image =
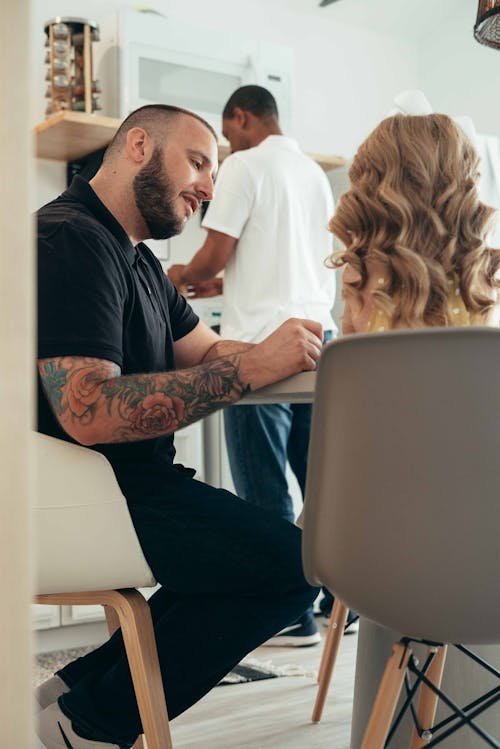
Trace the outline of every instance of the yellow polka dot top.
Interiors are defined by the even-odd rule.
[[[454,273],[454,277],[448,281],[450,289],[448,301],[451,323],[454,326],[484,325],[484,318],[477,314],[469,311],[466,307],[461,294],[460,290],[458,277]],[[384,312],[378,309],[373,305],[372,311],[368,323],[367,332],[374,332],[388,330],[392,328],[390,317]],[[380,277],[377,283],[381,286],[385,285],[385,278]]]

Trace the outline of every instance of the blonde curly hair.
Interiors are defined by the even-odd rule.
[[[480,319],[485,318],[495,305],[500,284],[497,275],[500,264],[500,253],[487,246],[486,237],[496,211],[480,202],[477,191],[479,158],[468,138],[451,118],[441,113],[424,116],[398,115],[385,119],[359,148],[349,172],[351,187],[341,198],[328,228],[345,244],[345,249],[332,254],[326,263],[332,268],[348,263],[359,273],[360,280],[345,284],[346,295],[354,295],[362,304],[361,293],[368,281],[367,261],[372,261],[384,269],[385,284],[373,292],[373,305],[389,316],[393,327],[413,327],[447,325],[451,323],[448,303],[449,281],[456,276],[466,308]]]

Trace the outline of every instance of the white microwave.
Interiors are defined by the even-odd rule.
[[[123,10],[100,22],[101,40],[95,47],[95,62],[97,77],[102,83],[103,114],[121,119],[138,107],[154,103],[166,103],[192,110],[208,120],[220,136],[221,130],[221,114],[225,103],[234,90],[243,85],[252,84],[262,85],[272,92],[276,99],[283,129],[290,132],[292,115],[291,91],[293,58],[291,48],[194,26],[176,18],[162,16],[155,13]]]

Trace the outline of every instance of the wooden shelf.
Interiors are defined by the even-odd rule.
[[[307,155],[319,164],[326,172],[343,166],[347,163],[344,157],[332,155],[330,156],[313,153],[307,153]],[[219,153],[219,162],[223,161],[224,158],[230,154],[230,148],[226,145],[219,145],[218,149]]]
[[[41,158],[65,161],[72,161],[77,160],[107,145],[110,141],[120,124],[120,120],[113,118],[71,111],[63,111],[53,115],[35,127],[34,131],[36,138],[36,157]]]
[[[64,161],[75,161],[107,145],[120,125],[121,120],[100,115],[71,111],[64,111],[52,115],[33,129],[36,139],[36,156],[40,158]],[[339,156],[327,156],[316,154],[307,154],[312,158],[326,171],[346,165],[346,160]],[[219,145],[219,161],[223,160],[230,152],[229,146]]]
[[[308,152],[307,151],[307,155],[315,161],[326,171],[328,171],[345,166],[347,164],[347,160],[343,157],[335,155],[324,155]]]

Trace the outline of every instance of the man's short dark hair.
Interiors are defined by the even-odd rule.
[[[161,104],[154,104],[141,107],[129,114],[119,127],[108,147],[104,155],[104,161],[116,153],[123,147],[128,131],[135,127],[143,128],[153,139],[157,145],[161,145],[170,122],[181,115],[186,115],[195,118],[205,126],[217,141],[217,136],[212,126],[196,113],[176,106]]]
[[[225,106],[223,113],[223,119],[232,119],[235,108],[239,108],[252,114],[259,118],[274,117],[278,118],[278,111],[276,101],[272,94],[268,90],[263,87],[255,85],[247,85],[237,89],[231,96]]]

